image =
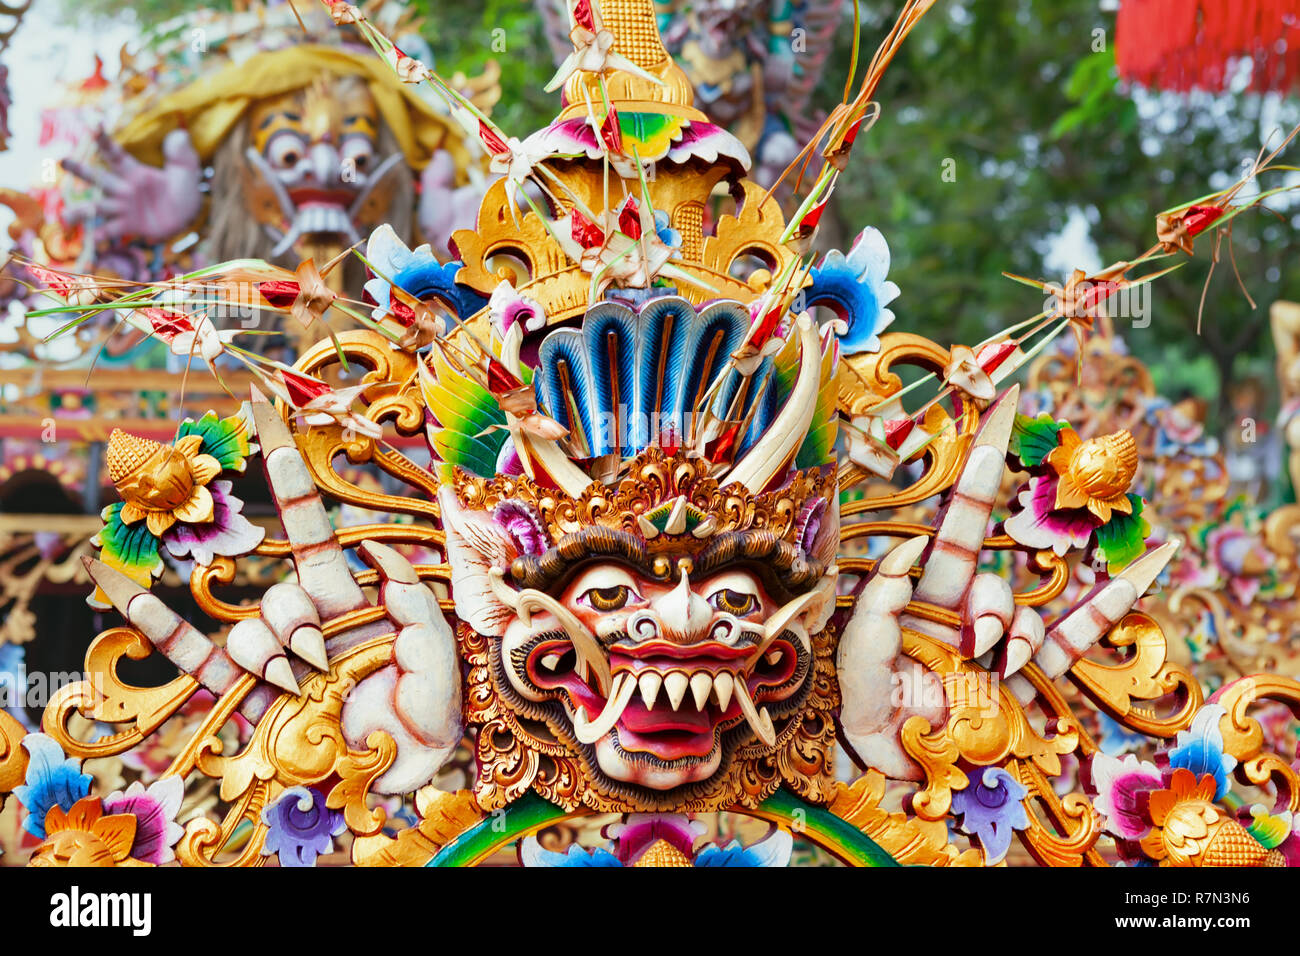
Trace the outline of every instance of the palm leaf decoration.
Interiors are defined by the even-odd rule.
[[[441,350],[434,348],[429,366],[421,368],[421,388],[426,410],[426,429],[430,445],[435,455],[435,469],[441,480],[449,480],[455,466],[479,477],[491,477],[497,473],[497,459],[508,435],[505,414],[488,391],[464,376],[447,361]]]

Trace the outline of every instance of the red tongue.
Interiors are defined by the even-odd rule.
[[[621,725],[639,734],[651,734],[666,731],[682,731],[690,733],[712,732],[713,720],[708,710],[698,711],[690,700],[683,700],[679,710],[673,711],[665,696],[661,696],[652,710],[648,710],[640,696],[635,696],[623,713],[620,721]]]
[[[706,757],[714,747],[713,721],[707,709],[703,712],[696,710],[691,702],[683,700],[681,710],[673,711],[665,699],[661,698],[653,709],[647,710],[642,699],[637,698],[630,703],[619,721],[619,743],[626,750],[636,752],[649,752],[662,759],[674,760],[686,757]]]

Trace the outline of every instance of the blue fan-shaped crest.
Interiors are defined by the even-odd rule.
[[[655,443],[663,447],[676,447],[689,434],[693,417],[721,374],[728,374],[710,402],[715,413],[743,420],[754,410],[739,451],[743,452],[770,424],[779,401],[775,384],[764,385],[774,374],[771,361],[767,359],[747,382],[728,370],[730,356],[740,347],[751,322],[747,308],[734,301],[717,301],[699,311],[685,298],[669,295],[650,300],[637,311],[613,300],[600,302],[587,311],[581,327],[552,331],[540,345],[537,386],[540,404],[550,416],[572,431],[580,429],[592,457],[615,453],[626,459]]]

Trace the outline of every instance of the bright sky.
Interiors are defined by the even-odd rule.
[[[8,68],[11,105],[8,120],[12,134],[8,151],[0,153],[0,185],[24,189],[40,179],[42,157],[38,146],[41,110],[56,103],[68,84],[82,80],[91,75],[96,52],[104,59],[106,72],[111,76],[115,71],[120,47],[136,35],[131,13],[125,11],[118,22],[97,22],[80,26],[65,22],[59,0],[34,0],[3,59]],[[6,226],[11,215],[7,209],[0,208]]]

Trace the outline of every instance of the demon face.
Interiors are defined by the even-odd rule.
[[[250,190],[258,215],[276,243],[272,254],[277,257],[298,245],[348,244],[356,242],[372,211],[386,209],[387,199],[379,195],[404,162],[400,150],[381,156],[381,117],[369,89],[359,78],[323,76],[310,86],[258,102],[250,111],[248,122],[252,140],[247,152],[251,177]]]
[[[590,777],[612,791],[705,791],[726,777],[737,757],[771,751],[807,705],[815,668],[813,641],[833,609],[833,569],[823,559],[838,530],[821,497],[791,521],[789,538],[772,531],[728,526],[708,517],[699,491],[624,515],[625,523],[609,512],[604,524],[560,526],[546,517],[556,492],[543,493],[541,507],[525,499],[535,491],[526,480],[494,479],[491,490],[468,502],[446,487],[440,495],[457,615],[487,640],[492,691],[539,747],[558,745],[582,762]]]

